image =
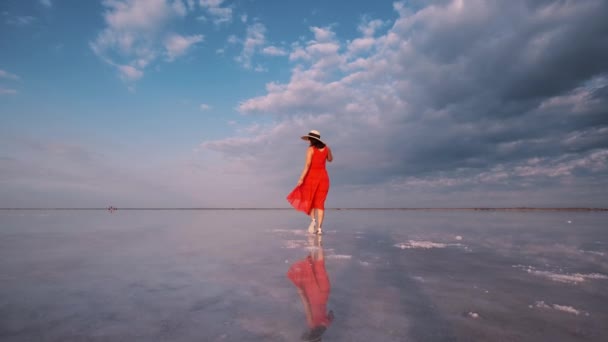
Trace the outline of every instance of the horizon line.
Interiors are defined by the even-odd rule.
[[[608,211],[608,208],[598,207],[526,207],[521,207],[339,207],[327,208],[324,210],[401,210],[406,211],[427,210],[431,210],[478,211]],[[294,210],[293,208],[287,207],[114,207],[109,207],[12,207],[0,208],[0,210],[210,210],[208,211],[217,210]]]

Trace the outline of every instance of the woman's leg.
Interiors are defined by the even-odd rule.
[[[317,230],[320,234],[322,231],[322,225],[324,217],[324,209],[316,209],[318,218],[318,226]]]
[[[311,223],[310,223],[308,228],[308,232],[312,234],[315,233],[316,229],[315,211],[317,209],[313,208],[310,213]]]

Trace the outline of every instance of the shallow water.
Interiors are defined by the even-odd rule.
[[[285,275],[291,264],[308,256],[315,243],[306,236],[307,217],[294,211],[119,211],[112,213],[101,211],[0,211],[0,341],[297,341],[307,328],[303,307],[295,288]],[[322,337],[327,341],[608,341],[608,246],[607,213],[551,212],[347,211],[328,211],[322,245],[331,286],[328,307],[335,312],[335,320]]]

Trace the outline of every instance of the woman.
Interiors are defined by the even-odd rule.
[[[312,234],[323,234],[322,226],[324,218],[324,206],[330,184],[328,175],[325,166],[327,161],[331,162],[333,158],[331,150],[320,138],[320,133],[315,130],[311,130],[306,136],[302,136],[301,139],[309,141],[310,145],[307,150],[305,166],[295,188],[287,197],[287,199],[295,209],[302,211],[311,217],[311,222],[307,231]]]

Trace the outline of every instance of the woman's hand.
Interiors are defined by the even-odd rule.
[[[296,187],[298,187],[302,185],[303,184],[303,180],[301,179],[299,179],[296,185]]]

